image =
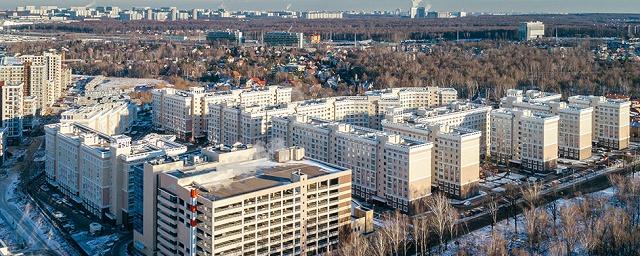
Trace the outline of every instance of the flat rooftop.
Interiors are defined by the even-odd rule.
[[[279,163],[265,158],[257,160],[219,165],[213,168],[193,171],[184,171],[178,170],[167,173],[179,179],[188,179],[198,185],[188,184],[184,186],[192,186],[199,189],[200,195],[213,201],[241,195],[265,189],[291,184],[291,173],[299,171],[307,175],[309,179],[329,174],[347,170],[347,169],[312,160],[292,161],[284,163]]]

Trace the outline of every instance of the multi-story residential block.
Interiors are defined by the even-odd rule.
[[[559,116],[532,112],[530,110],[508,109],[503,109],[505,108],[492,111],[491,116],[491,154],[493,158],[499,162],[509,163],[510,162],[518,163],[525,169],[536,172],[548,172],[556,167],[558,156],[558,152]]]
[[[209,142],[213,144],[226,144],[231,145],[237,142],[245,144],[255,144],[259,143],[266,145],[271,132],[271,117],[292,114],[294,110],[284,105],[262,106],[253,106],[249,107],[236,105],[237,106],[229,106],[226,104],[210,104],[209,109],[207,133]]]
[[[24,107],[23,83],[7,83],[3,81],[0,81],[0,127],[5,128],[5,136],[12,140],[21,140],[23,132],[24,110],[23,105]]]
[[[65,123],[78,123],[108,135],[124,134],[135,120],[137,116],[136,106],[130,102],[124,101],[119,101],[117,102],[113,102],[100,104],[96,104],[92,106],[79,108],[66,111],[61,114],[60,122]]]
[[[442,106],[446,105],[457,100],[458,94],[456,90],[452,88],[428,87],[406,87],[402,88],[396,88],[373,91],[369,91],[365,95],[372,97],[377,96],[384,99],[396,99],[399,104],[395,107],[408,108],[419,108],[423,107],[428,108]]]
[[[430,125],[437,125],[464,128],[480,131],[482,135],[480,141],[480,151],[482,155],[486,155],[489,151],[490,121],[490,113],[493,107],[465,102],[454,102],[447,106],[429,109],[422,108],[414,110],[405,110],[403,114],[399,114],[395,113],[387,116],[387,121],[382,123],[382,128],[384,131],[426,141],[434,141],[428,139],[433,131],[429,129]]]
[[[630,135],[630,110],[631,104],[629,100],[625,99],[610,99],[600,96],[574,96],[569,98],[569,103],[575,105],[583,107],[594,107],[592,128],[593,140],[599,145],[610,148],[617,149],[624,149],[629,147]]]
[[[467,198],[477,194],[480,171],[480,142],[481,132],[474,130],[459,128],[450,129],[444,125],[441,131],[436,135],[435,146],[433,156],[434,169],[432,178],[433,182],[433,186],[438,188],[439,190],[457,198]]]
[[[144,169],[146,181],[144,187],[144,222],[142,229],[134,230],[134,247],[146,255],[259,255],[266,254],[289,255],[316,255],[324,253],[338,245],[341,229],[350,229],[351,201],[351,170],[304,158],[303,148],[276,152],[275,160],[240,156],[231,162],[204,162],[165,159],[146,163]]]
[[[152,91],[152,96],[153,120],[154,126],[177,134],[179,138],[186,139],[192,139],[203,138],[207,136],[207,125],[206,121],[208,116],[209,106],[213,104],[227,103],[231,105],[236,104],[246,106],[265,106],[291,102],[291,88],[287,88],[276,86],[270,86],[263,89],[245,90],[235,90],[211,93],[205,92],[204,88],[193,87],[186,91],[169,88],[159,89]]]
[[[592,128],[593,108],[591,107],[568,106],[559,110],[559,128],[558,139],[559,153],[560,157],[579,160],[583,160],[592,156]]]
[[[149,136],[140,141],[132,143],[130,138],[122,135],[111,136],[77,123],[60,123],[45,126],[46,140],[45,156],[46,154],[45,170],[47,181],[52,185],[57,187],[66,196],[79,203],[95,216],[105,220],[110,219],[118,223],[123,223],[127,218],[125,213],[130,211],[133,202],[129,195],[134,187],[133,165],[142,163],[146,159],[166,155],[175,155],[186,152],[187,147],[173,142],[174,136]]]
[[[23,92],[25,96],[32,96],[37,98],[37,109],[46,108],[50,106],[63,95],[64,91],[71,83],[70,70],[62,64],[63,55],[53,52],[45,52],[41,55],[22,55],[15,57],[4,57],[0,62],[0,81],[4,81],[16,83],[24,83],[24,90]]]
[[[307,116],[298,115],[296,116],[276,117],[272,119],[273,124],[272,143],[303,147],[311,158],[349,168],[353,170],[353,189],[356,196],[367,200],[385,202],[390,206],[409,212],[417,201],[431,194],[431,150],[433,144],[404,138],[372,129],[341,123],[331,122],[314,119]]]

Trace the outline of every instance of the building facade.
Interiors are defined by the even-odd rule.
[[[261,159],[224,163],[153,162],[145,164],[145,175],[156,182],[145,184],[144,210],[146,218],[142,233],[135,231],[134,236],[135,247],[145,255],[258,255],[266,254],[289,255],[315,255],[324,253],[338,245],[341,229],[350,228],[351,208],[351,172],[347,169],[303,158],[305,154],[298,149],[288,149],[287,152],[279,151],[275,160]],[[234,168],[260,170],[254,173],[229,173],[230,164]],[[242,175],[243,179],[237,179],[237,175]]]
[[[78,123],[86,126],[90,128],[109,135],[123,134],[131,127],[132,123],[136,120],[137,116],[136,106],[130,102],[124,101],[116,101],[118,102],[103,103],[77,109],[67,110],[61,114],[60,122],[65,123]]]

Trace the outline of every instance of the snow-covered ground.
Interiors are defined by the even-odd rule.
[[[7,208],[14,208],[12,209],[2,209],[6,215],[8,211],[16,211],[20,213],[21,218],[12,220],[17,228],[18,226],[25,230],[26,233],[29,229],[35,231],[29,234],[29,238],[26,242],[29,249],[49,249],[55,251],[58,255],[71,256],[79,255],[74,248],[69,245],[63,238],[62,235],[34,204],[23,195],[17,193],[16,189],[18,184],[18,174],[12,171],[5,181],[8,185],[3,193],[5,198],[8,203]],[[8,226],[4,226],[5,232],[0,232],[0,239],[4,236],[13,237],[16,241],[19,234],[15,234],[13,230]],[[9,239],[3,239],[4,242],[15,249],[16,243]],[[40,248],[41,241],[45,243],[47,248]]]
[[[110,89],[126,89],[133,88],[137,86],[153,86],[161,84],[169,84],[166,82],[161,80],[155,79],[128,78],[111,77],[105,77],[102,83],[101,83],[95,88],[99,90]]]
[[[491,226],[487,226],[460,237],[449,243],[449,248],[441,255],[450,256],[457,255],[458,248],[461,247],[468,249],[471,255],[483,255],[482,246],[487,245],[490,241],[492,234],[492,230]],[[515,235],[513,218],[511,218],[498,222],[495,227],[497,232],[504,235],[502,236],[509,242],[508,248],[521,248],[527,246],[527,237],[524,231],[524,219],[522,214],[517,215],[518,227],[518,233]],[[608,188],[603,190],[591,193],[590,196],[603,198],[610,201],[613,199],[615,192],[615,188]],[[583,197],[577,197],[569,199],[561,199],[555,200],[558,208],[577,203],[581,200],[583,200]],[[459,247],[456,246],[456,241],[459,245]]]

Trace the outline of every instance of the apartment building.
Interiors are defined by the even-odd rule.
[[[407,212],[411,211],[415,201],[431,194],[431,148],[434,146],[430,143],[403,138],[376,130],[347,124],[320,120],[301,115],[274,117],[273,122],[272,143],[303,147],[310,158],[346,167],[353,170],[353,195],[366,200],[378,201]]]
[[[436,136],[433,156],[434,169],[432,178],[434,187],[437,187],[441,191],[453,197],[463,199],[477,194],[479,190],[478,183],[480,179],[480,142],[481,132],[475,130],[460,128],[449,128],[443,125],[441,130]]]
[[[304,48],[304,33],[297,33],[282,31],[277,31],[275,32],[268,32],[263,35],[263,43],[267,46],[272,46],[270,47],[277,46],[291,47]]]
[[[67,110],[61,114],[60,122],[65,123],[78,123],[108,135],[124,134],[129,129],[137,117],[137,112],[136,107],[133,103],[126,101],[119,101],[115,102],[103,103],[77,109]]]
[[[428,109],[422,108],[411,110],[404,110],[402,115],[395,113],[387,116],[387,121],[382,123],[382,128],[384,131],[426,141],[434,141],[429,138],[433,131],[428,128],[433,125],[464,128],[481,131],[480,148],[481,155],[485,155],[489,152],[490,122],[490,113],[493,107],[466,102],[453,102],[447,106]]]
[[[396,88],[371,91],[367,92],[365,95],[372,97],[378,97],[387,99],[391,98],[397,100],[400,108],[419,108],[423,107],[427,108],[447,105],[452,102],[457,101],[458,95],[457,91],[453,88],[429,87],[405,87],[403,88]]]
[[[222,104],[213,104],[209,105],[208,124],[207,129],[208,141],[213,144],[226,144],[231,145],[237,142],[245,144],[254,144],[261,143],[266,146],[271,132],[271,117],[292,114],[294,110],[284,105],[254,106],[228,105],[224,103]]]
[[[186,147],[171,141],[176,138],[172,136],[167,137],[151,135],[140,141],[132,143],[130,138],[122,135],[111,136],[78,123],[59,123],[45,126],[45,133],[46,145],[45,152],[46,158],[45,167],[46,179],[52,185],[58,187],[62,194],[70,198],[81,205],[94,215],[104,220],[112,220],[120,225],[127,216],[123,216],[123,208],[125,213],[133,203],[128,195],[134,186],[131,166],[145,161],[146,159],[164,155],[175,155],[186,152]]]
[[[24,110],[23,105],[24,107],[23,83],[9,83],[2,81],[0,81],[0,122],[0,127],[5,129],[5,136],[9,139],[19,141],[22,137],[23,132]]]
[[[557,164],[558,152],[559,116],[532,112],[530,110],[508,109],[503,108],[492,111],[491,116],[491,154],[496,161],[506,163],[516,163],[521,165],[524,169],[536,172],[547,172],[555,168]]]
[[[63,55],[53,52],[45,52],[41,55],[22,55],[14,57],[4,57],[0,62],[0,81],[7,81],[17,83],[24,82],[24,95],[36,97],[38,101],[37,109],[45,108],[54,104],[57,99],[61,98],[65,90],[71,83],[71,70],[62,64]]]
[[[592,131],[593,107],[568,106],[558,111],[559,117],[558,138],[559,156],[565,158],[579,160],[584,160],[592,156]]]
[[[227,103],[231,105],[235,104],[247,106],[259,106],[274,105],[283,103],[287,103],[291,101],[291,88],[287,88],[276,86],[269,86],[265,88],[251,89],[244,90],[240,89],[221,92],[205,92],[204,88],[193,87],[186,91],[171,88],[157,89],[152,91],[153,123],[155,127],[177,134],[179,138],[194,140],[200,138],[206,138],[207,134],[207,122],[209,106],[213,104]]]
[[[592,127],[593,139],[598,145],[614,149],[623,149],[628,148],[630,139],[630,111],[631,103],[626,99],[610,99],[600,96],[574,96],[569,98],[569,103],[583,107],[593,107],[593,125]]]
[[[146,255],[316,255],[324,253],[337,246],[341,229],[350,228],[351,202],[351,170],[304,158],[304,149],[295,148],[277,152],[274,160],[255,158],[239,150],[228,154],[239,155],[229,162],[203,162],[182,160],[162,159],[146,163],[144,169],[146,181],[144,187],[144,222],[142,229],[134,230],[134,247]]]

